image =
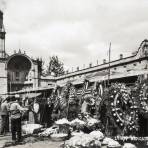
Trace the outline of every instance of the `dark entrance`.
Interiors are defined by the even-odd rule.
[[[30,84],[31,86],[31,80],[29,75],[31,68],[32,63],[31,62],[27,56],[19,54],[18,54],[11,56],[7,64],[8,78],[8,92],[13,91],[17,91],[22,89],[26,87],[26,86],[30,86],[31,88]]]

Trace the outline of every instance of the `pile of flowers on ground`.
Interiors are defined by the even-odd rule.
[[[69,121],[65,118],[57,120],[53,126],[44,130],[44,131],[38,134],[39,136],[48,137],[50,136],[51,139],[55,141],[64,140],[65,142],[63,146],[65,148],[101,148],[103,145],[108,147],[109,148],[121,148],[121,144],[119,142],[121,137],[117,137],[114,139],[106,137],[99,129],[93,130],[92,131],[88,133],[84,130],[88,125],[89,123],[89,126],[94,126],[94,125],[99,123],[99,121],[98,120],[91,117],[87,117],[89,118],[85,120],[82,120],[77,118],[71,121],[71,122]],[[126,148],[136,148],[134,147],[129,147],[131,146],[135,146],[132,144],[127,144],[123,146]],[[66,140],[67,139],[69,140]]]
[[[49,135],[54,134],[58,132],[58,127],[57,126],[53,126],[51,127],[46,129],[42,132],[38,134],[39,136],[46,137],[51,136]]]
[[[22,132],[25,134],[33,134],[36,129],[36,131],[39,130],[37,131],[42,130],[40,129],[44,127],[43,126],[39,124],[26,124],[22,126]]]
[[[96,139],[92,136],[89,134],[80,134],[82,135],[78,135],[73,137],[65,142],[64,148],[74,148],[79,147],[92,148],[96,147],[101,148],[101,143],[100,141]]]
[[[77,147],[82,148],[92,148],[96,147],[97,148],[101,148],[102,145],[106,146],[104,145],[108,146],[108,148],[112,147],[117,148],[121,147],[121,145],[116,141],[110,138],[104,138],[104,134],[102,132],[98,131],[94,131],[88,134],[83,134],[74,136],[65,142],[64,148],[79,148]]]
[[[123,147],[124,148],[136,148],[136,146],[130,143],[125,143]]]

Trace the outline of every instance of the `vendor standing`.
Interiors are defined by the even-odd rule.
[[[37,100],[38,99],[35,99],[33,105],[32,106],[32,110],[34,117],[34,122],[35,124],[39,124],[40,122],[39,123],[40,116],[39,112],[40,106]]]
[[[22,138],[21,125],[21,116],[22,112],[26,111],[27,110],[26,108],[22,108],[19,103],[19,99],[20,99],[17,95],[17,97],[12,96],[14,97],[11,98],[12,102],[10,105],[10,114],[11,124],[12,140],[14,142],[21,142]]]
[[[1,135],[5,135],[7,131],[8,133],[9,129],[9,109],[8,100],[6,99],[2,101],[1,108],[1,121],[2,119],[1,124],[1,129],[0,133]]]

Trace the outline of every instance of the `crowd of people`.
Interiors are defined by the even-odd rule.
[[[70,102],[68,106],[64,107],[64,109],[66,112],[66,116],[64,116],[62,109],[59,115],[59,110],[60,106],[54,104],[57,104],[50,98],[38,98],[21,98],[17,95],[13,96],[9,96],[5,99],[2,99],[0,107],[1,122],[0,135],[3,136],[8,135],[6,134],[11,132],[12,136],[12,142],[14,143],[23,141],[22,140],[22,132],[21,127],[22,123],[26,124],[30,123],[34,124],[38,124],[42,125],[47,128],[53,125],[54,121],[60,118],[67,118],[68,120],[72,120],[83,116],[79,113],[85,114],[85,112],[90,112],[94,111],[89,109],[88,101],[84,101],[80,109],[79,108],[77,102],[76,104],[71,103]],[[10,129],[8,128],[11,127]]]
[[[12,142],[14,143],[18,143],[22,142],[22,129],[21,131],[22,120],[24,123],[28,123],[41,124],[47,127],[51,126],[52,122],[51,117],[52,108],[53,108],[51,103],[50,100],[46,99],[42,99],[42,101],[40,101],[35,98],[31,99],[27,99],[27,98],[24,100],[18,96],[10,96],[5,99],[2,99],[1,104],[0,111],[1,119],[0,132],[0,136],[6,136],[11,130],[12,138]]]

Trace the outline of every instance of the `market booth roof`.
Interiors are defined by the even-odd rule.
[[[35,98],[41,95],[43,93],[27,93],[25,94],[20,94],[21,98],[26,98],[30,99],[31,98]]]
[[[39,87],[30,89],[26,89],[18,91],[10,92],[4,94],[0,94],[1,95],[11,95],[22,94],[26,94],[24,93],[28,94],[30,93],[34,94],[33,93],[35,94],[39,93],[43,91],[51,90],[56,88],[56,85],[50,85],[52,86],[44,87]]]

